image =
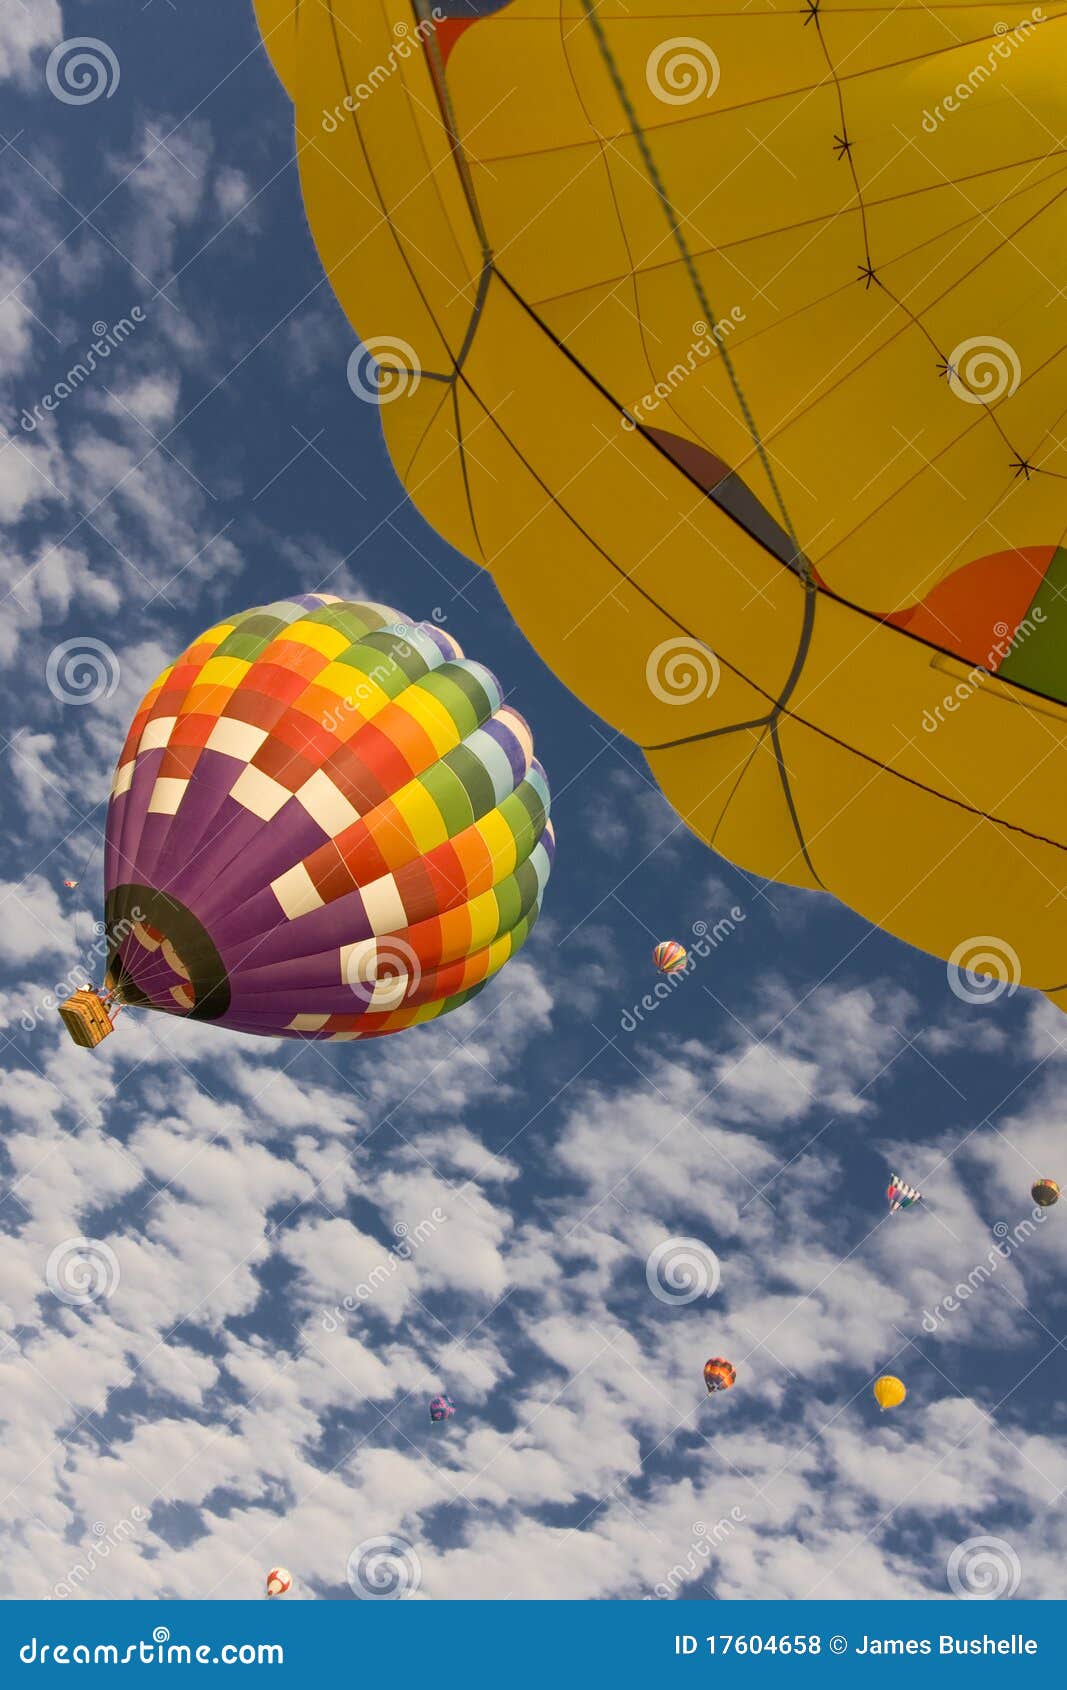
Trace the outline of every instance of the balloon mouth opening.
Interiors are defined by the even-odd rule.
[[[129,883],[111,889],[106,898],[105,917],[108,939],[107,986],[117,1001],[130,1006],[152,1009],[212,1021],[225,1014],[230,1002],[230,986],[225,968],[211,937],[190,910],[171,895],[143,884]]]

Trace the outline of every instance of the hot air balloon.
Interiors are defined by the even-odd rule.
[[[887,1191],[887,1198],[891,1213],[908,1208],[922,1199],[922,1193],[917,1189],[901,1179],[898,1175],[892,1173]]]
[[[1067,875],[1067,441],[1064,436],[1061,271],[1067,209],[1056,187],[1066,51],[1058,5],[1000,32],[992,9],[958,31],[956,4],[895,11],[857,44],[835,14],[778,0],[751,9],[645,0],[638,7],[569,0],[562,13],[535,0],[333,0],[329,7],[255,0],[265,42],[293,104],[303,196],[324,271],[362,343],[348,374],[360,398],[377,400],[391,458],[422,513],[457,549],[489,569],[526,636],[582,700],[643,749],[664,791],[693,832],[747,870],[796,886],[827,890],[895,936],[1004,985],[1032,984],[1067,1006],[1067,903],[1048,900]],[[945,93],[964,80],[970,96],[946,109]]]
[[[63,883],[64,887],[69,890],[77,888],[79,883],[76,879],[64,878]]]
[[[292,1577],[288,1570],[282,1567],[274,1567],[267,1573],[266,1588],[267,1597],[275,1597],[286,1594],[291,1589]]]
[[[736,1380],[736,1369],[726,1358],[716,1357],[706,1361],[703,1371],[704,1381],[709,1394],[728,1389],[733,1386]]]
[[[553,851],[548,788],[524,719],[503,701],[495,678],[436,625],[409,626],[391,609],[311,593],[232,616],[201,635],[153,685],[137,711],[118,764],[106,823],[105,878],[109,954],[106,996],[89,1005],[78,992],[60,1010],[77,1043],[96,1044],[109,1033],[111,1009],[124,1004],[258,1034],[317,1040],[346,1040],[394,1033],[466,1003],[523,944],[537,917]]]
[[[668,975],[683,970],[687,962],[687,951],[678,941],[668,940],[657,944],[653,952],[653,960],[657,969]]]
[[[455,1414],[455,1406],[451,1398],[445,1394],[433,1397],[429,1404],[429,1412],[431,1421],[437,1423],[451,1417]]]
[[[898,1406],[903,1402],[906,1396],[906,1388],[900,1379],[893,1376],[880,1376],[873,1385],[873,1394],[881,1411]]]
[[[1031,1195],[1034,1202],[1042,1207],[1050,1207],[1058,1201],[1060,1194],[1059,1184],[1051,1178],[1042,1178],[1035,1182],[1031,1189]]]

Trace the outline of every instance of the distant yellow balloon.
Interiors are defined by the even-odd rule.
[[[906,1397],[906,1388],[901,1380],[894,1376],[881,1376],[875,1383],[873,1387],[873,1393],[882,1411],[900,1405]]]
[[[1062,125],[1067,3],[1047,0],[1011,29],[977,1],[726,4],[726,0],[480,0],[474,16],[466,0],[254,0],[265,42],[294,105],[299,173],[309,222],[329,283],[363,343],[348,364],[353,394],[378,404],[392,462],[419,510],[452,545],[490,571],[518,624],[563,681],[607,722],[641,746],[665,794],[697,836],[746,870],[799,887],[826,889],[889,933],[946,959],[965,1002],[1032,985],[1067,1004],[1067,686],[1067,310],[1060,296],[1067,232]]]

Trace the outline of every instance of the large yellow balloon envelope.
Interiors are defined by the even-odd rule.
[[[873,1393],[880,1408],[883,1412],[887,1409],[898,1406],[906,1399],[906,1388],[900,1379],[893,1376],[882,1376],[874,1382]]]
[[[349,380],[378,399],[392,460],[420,509],[454,545],[489,568],[527,635],[579,697],[642,746],[666,794],[696,833],[743,867],[798,886],[828,889],[889,932],[1007,986],[1032,983],[1067,1004],[1067,508],[1066,163],[1061,141],[1067,5],[1051,0],[1006,31],[989,5],[949,3],[892,10],[880,0],[770,0],[754,9],[726,0],[579,0],[439,0],[431,20],[427,0],[256,0],[265,40],[294,103],[302,190],[328,278],[378,369],[355,358]]]

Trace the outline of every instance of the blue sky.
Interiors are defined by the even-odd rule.
[[[407,502],[382,446],[377,412],[345,380],[354,338],[316,264],[292,160],[290,115],[245,4],[200,8],[0,1],[3,175],[0,317],[4,859],[0,868],[3,1151],[0,1157],[0,1591],[24,1597],[256,1596],[269,1565],[288,1565],[300,1597],[348,1597],[351,1551],[378,1540],[415,1597],[943,1596],[955,1549],[992,1536],[991,1563],[1020,1598],[1058,1594],[1066,1531],[1064,1217],[1058,1209],[1017,1236],[1037,1174],[1061,1175],[1067,1041],[1060,1013],[1024,991],[962,1002],[941,963],[905,949],[829,900],[760,883],[706,852],[660,798],[639,754],[570,697],[514,628],[489,577],[439,541]],[[76,1051],[41,1000],[85,955],[100,898],[102,805],[125,725],[157,669],[221,613],[299,590],[362,596],[441,621],[470,655],[489,663],[530,722],[553,789],[558,856],[536,937],[498,982],[447,1022],[370,1048],[272,1045],[152,1016],[126,1016],[98,1054]],[[54,98],[44,68],[56,43],[83,34],[108,44],[112,93],[79,105]],[[718,944],[634,1029],[627,1014],[655,984],[651,945],[723,922]],[[101,643],[115,659],[102,698],[65,704],[47,686],[49,656],[68,641]],[[697,1297],[650,1289],[648,1258],[672,1240],[696,1240]],[[93,1298],[65,1304],[49,1283],[79,1237],[101,1245]],[[135,322],[99,370],[26,427],[99,330]],[[889,1221],[883,1191],[891,1168],[924,1187],[928,1205]],[[708,1402],[700,1367],[718,1353],[738,1365],[737,1388]],[[906,1379],[907,1404],[881,1419],[869,1394],[882,1370]],[[456,1418],[431,1429],[425,1404],[441,1388],[457,1401]]]

